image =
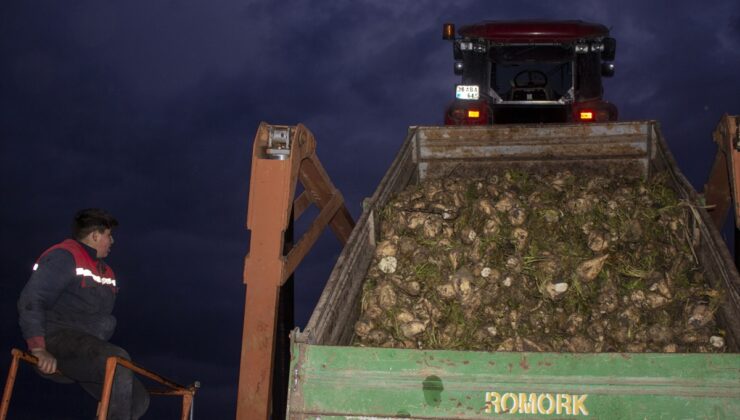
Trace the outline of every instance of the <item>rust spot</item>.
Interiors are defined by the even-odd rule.
[[[513,367],[513,366],[510,362],[508,365],[508,369],[511,374]]]
[[[468,365],[469,363],[470,362],[466,360],[464,361],[463,362],[464,365]]]
[[[466,399],[469,400],[472,398],[470,396],[466,396]]]
[[[322,368],[325,368],[323,369],[327,368],[327,365],[326,364],[322,364]]]
[[[529,365],[527,360],[526,357],[522,357],[519,364],[522,369],[527,370],[528,370],[530,366]]]
[[[462,403],[460,402],[458,402],[456,406],[456,407],[460,408],[458,407],[462,407]]]
[[[628,353],[620,353],[620,356],[625,359],[630,361],[631,357]]]
[[[496,363],[493,361],[488,361],[488,364],[491,366],[495,366]]]

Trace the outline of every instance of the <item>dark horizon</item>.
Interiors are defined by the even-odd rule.
[[[204,385],[195,402],[196,418],[234,418],[245,291],[241,277],[249,236],[245,228],[252,142],[260,120],[275,124],[305,124],[316,136],[319,158],[357,219],[363,198],[371,195],[411,125],[440,125],[457,81],[450,44],[441,39],[442,23],[453,22],[458,26],[489,19],[578,19],[605,24],[617,40],[616,75],[604,82],[605,98],[618,106],[621,120],[657,120],[682,172],[698,191],[703,189],[716,153],[711,134],[723,113],[740,114],[740,2],[556,2],[516,1],[435,3],[364,2],[274,3],[261,0],[215,4],[198,2],[156,3],[136,1],[121,4],[84,1],[72,5],[44,1],[7,2],[0,13],[0,136],[0,183],[3,195],[1,240],[3,281],[0,291],[0,377],[7,375],[11,346],[25,348],[17,323],[16,299],[41,251],[67,237],[71,218],[79,208],[103,207],[120,220],[109,262],[123,282],[115,311],[119,326],[111,341],[127,349],[135,361],[183,384],[198,380]],[[76,386],[58,386],[42,380],[27,368],[22,370],[11,405],[10,419],[49,418],[49,406],[58,406],[57,419],[94,415],[95,402]],[[331,233],[326,231],[296,274],[296,325],[304,327],[341,248]],[[147,418],[177,418],[179,401],[155,396]]]

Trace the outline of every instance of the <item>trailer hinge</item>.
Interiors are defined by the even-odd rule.
[[[290,155],[291,144],[290,143],[290,127],[279,127],[271,126],[269,130],[268,144],[265,151],[266,154],[269,159],[286,160]]]

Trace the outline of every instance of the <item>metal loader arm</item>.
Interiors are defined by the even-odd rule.
[[[277,311],[280,288],[295,270],[328,224],[342,243],[346,243],[355,224],[341,195],[331,182],[315,153],[316,143],[312,134],[304,125],[290,126],[270,125],[262,122],[254,139],[247,220],[247,227],[251,232],[249,252],[245,259],[243,282],[247,285],[236,419],[241,420],[268,419],[270,415]],[[320,211],[308,230],[286,256],[283,252],[285,232],[289,225],[291,212],[297,220],[310,204],[315,204]],[[298,180],[304,186],[304,192],[294,200]]]
[[[740,238],[740,191],[740,116],[732,116],[725,114],[718,124],[713,134],[713,139],[718,145],[716,157],[709,178],[705,187],[704,194],[710,217],[718,229],[722,229],[731,205],[734,205],[735,245],[734,255],[736,265],[740,265],[740,246],[738,242]]]

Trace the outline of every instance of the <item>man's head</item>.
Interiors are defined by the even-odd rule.
[[[75,238],[79,241],[93,248],[97,251],[97,258],[105,258],[110,252],[110,248],[114,241],[111,233],[112,229],[118,226],[118,221],[111,215],[104,210],[92,208],[78,211],[74,218],[73,227],[73,233]]]

